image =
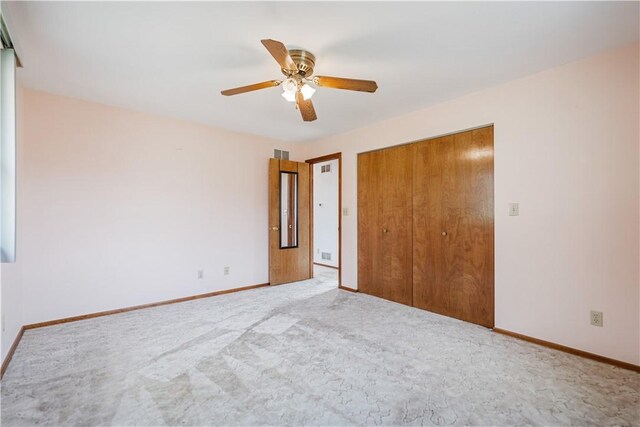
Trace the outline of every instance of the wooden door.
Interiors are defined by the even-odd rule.
[[[488,327],[494,327],[494,196],[493,173],[493,127],[487,127],[416,143],[413,169],[413,300],[414,306]]]
[[[412,224],[411,220],[412,200],[412,146],[407,145],[358,155],[358,289],[362,292],[401,303],[411,305],[412,301]]]
[[[309,165],[305,163],[274,159],[270,159],[269,166],[269,276],[270,284],[274,285],[312,278],[312,265],[309,258],[310,244],[310,198]]]
[[[383,258],[381,225],[382,219],[381,201],[383,196],[379,186],[382,178],[383,156],[382,150],[358,155],[357,175],[358,215],[358,291],[375,296],[382,296],[382,262]]]

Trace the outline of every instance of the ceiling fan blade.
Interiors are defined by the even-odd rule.
[[[332,88],[366,92],[372,93],[376,91],[378,87],[376,81],[366,80],[350,79],[344,78],[321,76],[315,76],[313,80],[315,84],[321,87],[325,87]]]
[[[290,56],[287,49],[283,43],[275,40],[268,39],[261,40],[262,43],[273,57],[278,62],[282,69],[290,71],[292,73],[297,73],[298,69],[295,63]]]
[[[297,92],[296,101],[299,109],[301,113],[302,117],[305,122],[317,120],[317,116],[313,105],[311,99],[305,100],[301,92]]]
[[[221,91],[221,95],[230,96],[235,95],[271,87],[278,86],[281,82],[277,80],[272,80],[254,84]]]

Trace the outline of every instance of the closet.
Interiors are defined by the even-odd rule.
[[[493,127],[491,126],[358,155],[358,287],[361,292],[489,327],[494,326]]]

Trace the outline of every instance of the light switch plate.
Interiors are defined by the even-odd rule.
[[[345,208],[342,209],[343,216],[349,216],[349,209],[345,207]]]
[[[519,203],[509,203],[509,216],[519,216]]]

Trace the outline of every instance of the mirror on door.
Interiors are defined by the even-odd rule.
[[[280,172],[280,248],[294,248],[298,246],[298,174],[294,172]]]

